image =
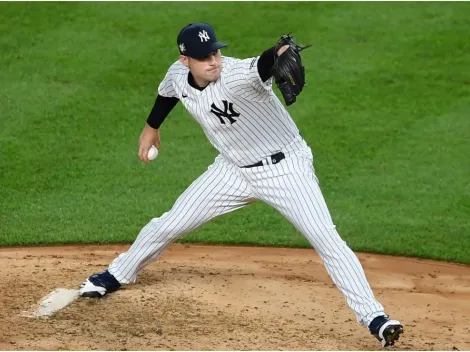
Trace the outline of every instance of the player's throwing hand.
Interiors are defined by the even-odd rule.
[[[140,136],[139,141],[139,150],[138,155],[141,160],[146,163],[149,163],[148,155],[150,148],[154,145],[158,150],[160,147],[160,137],[159,130],[153,128],[146,124]]]

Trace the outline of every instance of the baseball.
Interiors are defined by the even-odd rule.
[[[147,156],[149,160],[154,160],[158,155],[158,149],[153,145],[152,145],[148,152],[148,154]]]

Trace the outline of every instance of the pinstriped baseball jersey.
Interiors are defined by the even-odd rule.
[[[203,90],[194,89],[188,82],[189,69],[179,61],[175,62],[169,69],[158,89],[158,94],[167,97],[175,97],[179,99],[188,111],[202,127],[209,141],[221,154],[237,166],[249,165],[278,152],[288,150],[299,134],[297,126],[272,89],[272,78],[263,83],[257,69],[257,58],[239,59],[228,57],[222,57],[222,69],[220,79],[211,83]]]

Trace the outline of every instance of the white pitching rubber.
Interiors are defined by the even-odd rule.
[[[53,291],[43,298],[40,301],[37,306],[33,307],[30,311],[23,312],[22,316],[33,318],[49,318],[55,314],[58,311],[66,307],[75,301],[78,297],[78,290],[74,289],[70,289],[58,288]]]

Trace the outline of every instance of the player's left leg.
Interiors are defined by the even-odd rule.
[[[383,346],[391,346],[403,329],[398,321],[388,319],[384,312],[384,308],[375,298],[358,258],[338,233],[333,222],[318,183],[313,167],[310,149],[308,147],[289,156],[278,164],[261,167],[257,170],[248,170],[244,172],[251,181],[256,197],[264,201],[276,209],[283,215],[305,236],[321,257],[328,273],[338,288],[343,293],[350,308],[355,312],[357,320],[360,324],[369,327],[371,333],[379,339]]]

